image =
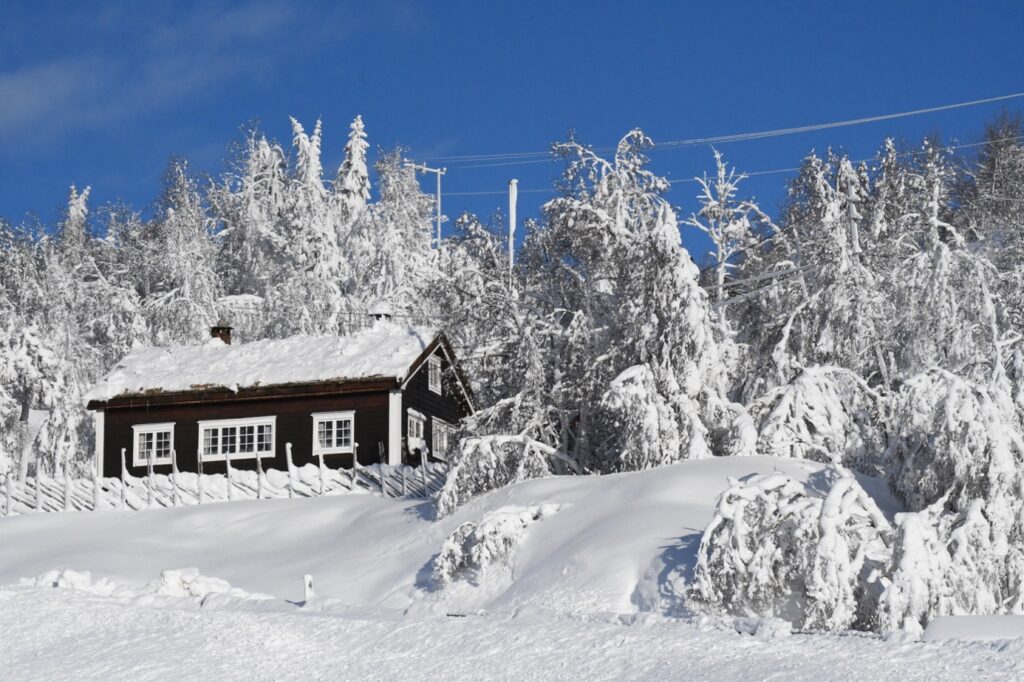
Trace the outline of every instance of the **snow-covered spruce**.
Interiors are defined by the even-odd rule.
[[[499,509],[487,514],[478,522],[467,522],[462,524],[446,539],[432,565],[432,581],[437,586],[442,587],[457,579],[464,579],[475,582],[488,567],[505,559],[524,537],[529,526],[557,512],[559,505],[547,504],[524,508],[515,507]]]

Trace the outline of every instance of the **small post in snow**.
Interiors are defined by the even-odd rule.
[[[402,464],[400,465],[401,469],[402,491],[402,497],[406,497],[408,493],[407,478],[407,469],[406,465]]]
[[[288,497],[290,498],[294,497],[295,488],[294,473],[294,468],[292,454],[292,444],[288,441],[286,444],[286,460],[288,472]]]
[[[197,451],[197,503],[202,506],[204,499],[204,482],[202,449],[200,447]]]
[[[64,511],[70,511],[71,509],[70,478],[67,455],[64,455],[63,470],[63,501]]]
[[[263,495],[263,479],[264,475],[263,470],[261,457],[256,452],[257,468],[257,500],[262,499]]]
[[[423,486],[423,494],[424,498],[429,498],[429,492],[427,476],[427,458],[426,447],[420,449],[421,477]]]
[[[126,494],[127,490],[126,477],[127,473],[126,468],[126,451],[123,447],[120,452],[121,460],[121,475],[120,479],[121,487],[121,509],[125,509],[127,505],[126,500]]]
[[[354,490],[356,486],[356,481],[358,470],[358,450],[359,444],[356,442],[353,443],[353,462],[351,470],[349,490]]]
[[[385,451],[383,442],[378,442],[379,460],[379,469],[381,493],[382,497],[387,497],[388,495],[386,490],[385,475]]]
[[[95,467],[92,468],[93,488],[93,511],[99,510],[101,497],[99,464],[97,460]]]
[[[319,467],[319,495],[322,496],[325,494],[325,468],[322,451],[317,452]]]
[[[146,479],[147,497],[147,507],[151,508],[153,506],[154,492],[153,488],[154,484],[153,457],[154,451],[150,450],[147,454],[147,475]]]
[[[13,503],[13,483],[14,485],[13,465],[8,470],[8,474],[6,480],[6,490],[5,513],[6,516],[11,516],[13,509],[12,505]]]
[[[172,506],[177,507],[181,502],[180,489],[178,485],[178,467],[176,455],[176,449],[171,449],[172,468],[171,475],[172,497]]]
[[[306,574],[303,579],[304,593],[304,606],[314,599],[315,595],[312,575]]]
[[[233,501],[234,498],[231,459],[230,453],[225,453],[226,472],[227,496],[228,501]]]

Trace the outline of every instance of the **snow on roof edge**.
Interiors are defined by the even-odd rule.
[[[235,345],[227,345],[215,340],[199,346],[151,347],[132,351],[120,361],[110,373],[83,396],[84,403],[109,401],[116,398],[191,392],[219,388],[235,391],[245,388],[264,388],[287,385],[393,378],[400,381],[405,378],[416,360],[440,335],[431,328],[403,326],[389,321],[378,321],[371,327],[346,336],[294,336],[283,339],[270,339]]]

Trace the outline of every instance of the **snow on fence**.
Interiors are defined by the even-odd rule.
[[[109,509],[137,510],[250,499],[271,499],[346,494],[352,492],[374,493],[389,497],[429,497],[435,495],[444,483],[447,473],[447,466],[429,463],[419,466],[373,464],[368,467],[358,465],[353,469],[336,470],[309,464],[286,471],[274,470],[256,471],[229,469],[227,474],[198,474],[183,472],[135,477],[82,479],[38,477],[29,477],[22,482],[9,475],[0,489],[0,501],[4,515],[62,511],[91,511]]]

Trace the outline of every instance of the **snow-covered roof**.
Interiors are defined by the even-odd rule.
[[[386,378],[404,379],[415,361],[436,337],[436,332],[427,328],[406,326],[381,320],[371,327],[347,336],[295,336],[284,339],[259,341],[229,346],[214,338],[202,346],[157,347],[133,350],[98,384],[86,394],[85,401],[106,401],[117,397],[158,393],[170,393],[215,388],[238,389],[290,384]]]

